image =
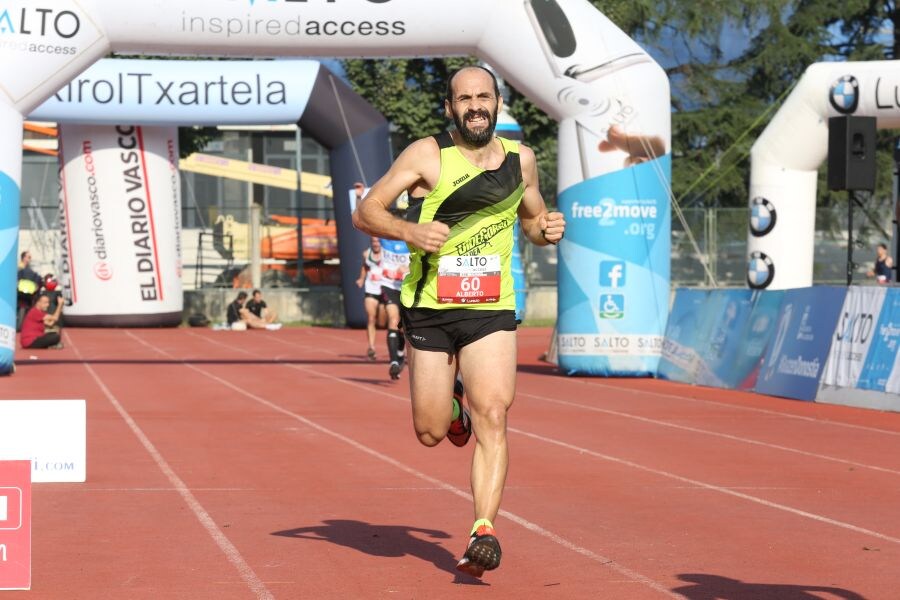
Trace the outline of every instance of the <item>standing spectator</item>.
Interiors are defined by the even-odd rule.
[[[62,348],[59,320],[62,310],[62,302],[57,303],[56,309],[52,314],[49,312],[50,300],[48,293],[40,293],[34,305],[26,314],[22,326],[20,341],[22,347],[31,349],[56,348]]]
[[[48,273],[44,276],[43,283],[43,287],[49,298],[50,302],[48,311],[52,314],[57,311],[57,306],[64,303],[64,299],[62,293],[58,288],[58,281],[53,274]],[[60,316],[60,325],[62,320]]]
[[[892,276],[893,262],[888,253],[886,244],[880,243],[876,248],[876,258],[873,270],[870,270],[867,274],[868,277],[875,277],[878,284],[886,284],[891,280]]]
[[[253,290],[251,299],[246,304],[246,309],[250,311],[252,314],[261,319],[267,324],[274,324],[277,319],[277,312],[268,307],[266,302],[263,300],[261,291],[258,289]]]
[[[32,269],[30,265],[32,258],[30,252],[26,250],[21,253],[17,278],[17,331],[21,329],[22,321],[29,309],[33,306],[36,295],[40,290],[43,282],[42,278]]]

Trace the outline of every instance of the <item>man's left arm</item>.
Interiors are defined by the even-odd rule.
[[[537,168],[535,156],[532,150],[526,146],[520,145],[520,160],[525,188],[523,199],[519,207],[518,211],[523,233],[527,239],[533,243],[540,246],[551,244],[557,244],[563,237],[565,230],[565,220],[563,214],[559,212],[548,212],[544,201],[540,193]]]

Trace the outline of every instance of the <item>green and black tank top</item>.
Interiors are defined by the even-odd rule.
[[[524,190],[518,143],[498,137],[506,155],[498,169],[488,170],[474,166],[462,155],[448,131],[434,136],[440,148],[440,176],[433,190],[423,198],[410,198],[407,220],[418,223],[440,221],[450,227],[449,237],[439,252],[429,253],[410,245],[410,270],[402,284],[401,301],[405,308],[437,309],[515,310],[515,297],[511,272],[511,259],[513,247],[513,229]]]

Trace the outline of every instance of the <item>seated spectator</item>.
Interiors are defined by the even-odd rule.
[[[267,303],[263,300],[261,291],[258,289],[253,290],[251,299],[246,304],[246,308],[256,316],[260,318],[268,324],[273,324],[277,319],[277,315],[275,311],[267,306]]]
[[[227,313],[227,320],[229,327],[236,330],[255,329],[279,329],[281,324],[266,323],[264,319],[251,312],[245,305],[247,300],[248,294],[242,290],[233,302],[228,306]]]
[[[49,312],[50,300],[48,293],[40,293],[34,305],[26,314],[22,326],[20,341],[22,347],[30,349],[49,348],[62,348],[59,320],[62,310],[63,303],[58,301],[56,309],[52,314]]]

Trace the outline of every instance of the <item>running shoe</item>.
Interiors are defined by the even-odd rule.
[[[402,367],[400,363],[396,361],[391,361],[389,368],[389,374],[392,380],[396,380],[399,379],[399,375],[401,371]]]
[[[367,356],[369,360],[374,361],[376,358],[376,352],[374,348],[369,347],[367,350]]]
[[[472,432],[470,414],[463,404],[464,388],[461,380],[457,379],[454,385],[454,391],[453,395],[454,401],[459,403],[460,413],[456,420],[451,422],[450,427],[447,433],[447,438],[456,446],[460,447],[465,446],[469,439]]]
[[[476,577],[481,577],[484,571],[496,569],[500,565],[501,557],[501,548],[493,528],[482,525],[471,535],[467,548],[463,557],[456,566],[457,570]]]

